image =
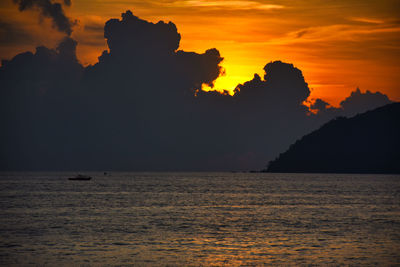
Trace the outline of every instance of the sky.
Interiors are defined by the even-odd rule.
[[[4,5],[1,26],[3,34],[1,45],[2,53],[11,55],[0,65],[0,122],[4,129],[0,134],[0,170],[134,170],[139,171],[192,170],[260,170],[297,140],[337,116],[352,116],[391,103],[395,98],[396,90],[388,91],[358,84],[350,87],[347,79],[378,82],[389,81],[383,74],[376,80],[371,69],[379,70],[395,82],[396,57],[385,54],[368,57],[360,56],[362,42],[347,45],[348,53],[335,53],[337,40],[320,38],[321,34],[359,36],[344,26],[329,26],[316,28],[293,27],[286,35],[278,26],[290,28],[291,24],[280,22],[276,28],[267,26],[259,19],[268,17],[282,20],[274,12],[288,12],[289,7],[286,3],[224,2],[143,2],[132,7],[125,3],[109,5],[79,2],[80,6],[69,0],[15,0]],[[219,90],[234,90],[234,95],[202,90],[206,86]],[[117,16],[106,13],[123,7],[130,9]],[[106,15],[87,15],[94,11],[91,7],[95,7]],[[378,28],[373,31],[392,33],[393,29]],[[170,13],[172,23],[162,17],[163,12]],[[365,24],[365,18],[357,17],[358,23]],[[305,13],[298,10],[287,17]],[[315,67],[325,65],[331,66],[326,69]],[[242,14],[237,20],[228,18]],[[292,43],[298,38],[303,43]],[[317,82],[311,76],[319,75]],[[297,18],[299,25],[304,19]],[[318,89],[314,84],[322,84]]]
[[[174,22],[182,36],[179,49],[201,53],[212,47],[218,48],[224,60],[222,64],[226,74],[216,80],[214,89],[233,91],[238,84],[250,80],[255,73],[262,75],[264,66],[269,62],[279,60],[293,64],[301,70],[311,90],[310,99],[320,98],[335,106],[358,87],[363,91],[379,91],[389,96],[391,100],[400,101],[400,91],[398,75],[400,68],[400,2],[393,0],[367,1],[343,1],[325,0],[289,1],[285,0],[265,1],[236,0],[226,1],[183,1],[81,0],[72,2],[70,6],[64,6],[66,15],[74,21],[72,37],[78,41],[77,54],[79,61],[84,65],[95,64],[102,51],[108,49],[103,34],[104,23],[111,18],[117,18],[128,9],[141,18],[153,22],[161,20]],[[5,0],[0,2],[0,59],[10,59],[18,53],[28,50],[33,51],[36,46],[43,45],[54,48],[63,35],[52,26],[50,20],[42,17],[34,10],[20,12],[12,0]]]

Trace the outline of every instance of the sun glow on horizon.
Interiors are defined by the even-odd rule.
[[[214,86],[212,87],[206,84],[203,84],[201,89],[204,91],[217,91],[222,93],[227,92],[231,95],[234,95],[234,91],[238,85],[251,80],[256,72],[260,75],[259,70],[255,71],[253,66],[244,66],[232,64],[233,65],[222,62],[223,73],[221,73],[219,77],[214,81]],[[262,70],[262,66],[260,69]]]

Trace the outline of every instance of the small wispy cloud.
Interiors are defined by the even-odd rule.
[[[268,44],[283,45],[295,43],[307,43],[329,41],[337,41],[341,40],[356,41],[360,41],[364,40],[368,36],[376,36],[382,34],[396,34],[400,32],[400,26],[376,27],[356,26],[352,25],[338,24],[337,25],[333,25],[313,27],[305,28],[295,31],[288,33],[284,36],[272,39],[267,42]]]
[[[283,5],[271,4],[264,4],[254,1],[243,0],[221,1],[210,1],[190,0],[185,1],[175,1],[167,4],[167,5],[178,7],[189,7],[187,6],[195,7],[204,7],[217,8],[240,9],[247,9],[270,10],[283,9],[284,7]]]
[[[382,20],[372,18],[362,17],[352,17],[350,18],[349,19],[349,20],[357,22],[359,22],[371,24],[382,24],[385,22]]]

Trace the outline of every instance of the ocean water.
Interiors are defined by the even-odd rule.
[[[73,173],[0,173],[0,266],[42,265],[47,266],[64,265],[97,266],[225,266],[292,265],[378,265],[383,266],[400,265],[400,176],[390,175],[281,174],[251,173],[112,173],[106,176],[101,173],[88,173],[94,177],[91,181],[70,181],[66,179]]]

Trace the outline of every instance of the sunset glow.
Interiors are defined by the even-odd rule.
[[[3,266],[126,266],[397,266],[400,262],[400,78],[400,0],[41,0],[0,0],[0,197],[1,261]]]
[[[332,104],[336,105],[358,87],[363,91],[379,91],[386,94],[393,100],[400,101],[400,92],[398,79],[400,52],[400,27],[399,18],[400,6],[398,1],[391,0],[379,1],[290,1],[284,0],[270,1],[141,1],[82,0],[73,2],[66,10],[67,15],[78,21],[73,30],[72,37],[78,41],[77,53],[82,65],[96,64],[98,56],[107,48],[103,33],[104,23],[111,18],[119,18],[121,13],[129,9],[137,16],[155,23],[160,20],[173,22],[181,35],[180,49],[202,53],[210,47],[216,47],[224,58],[222,65],[227,73],[216,80],[214,89],[233,91],[238,84],[252,79],[255,72],[264,77],[263,67],[269,62],[276,60],[292,63],[301,70],[312,91],[311,98],[321,98]],[[10,0],[1,2],[0,7],[1,23],[19,29],[21,34],[10,38],[5,27],[1,32],[0,54],[2,59],[9,59],[18,53],[28,49],[32,51],[39,45],[54,46],[62,38],[62,34],[53,29],[50,22],[45,19],[38,20],[39,15],[32,10],[21,14],[18,9]]]

